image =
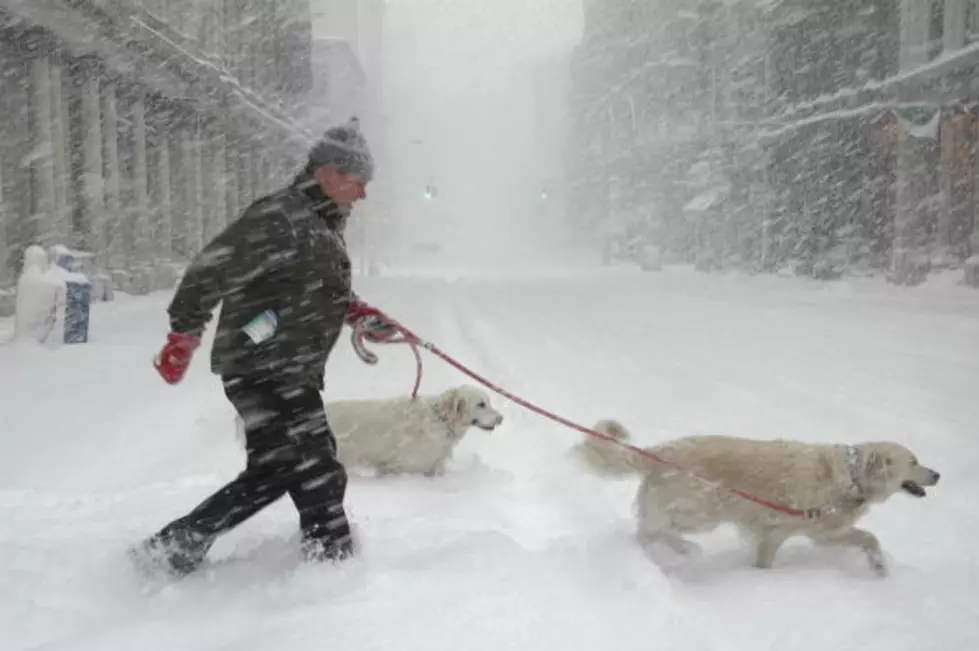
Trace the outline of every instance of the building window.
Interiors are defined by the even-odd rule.
[[[979,39],[979,25],[977,25],[977,18],[979,18],[979,11],[977,11],[977,2],[970,0],[965,3],[965,46],[974,43]]]
[[[931,0],[930,5],[930,17],[927,48],[929,61],[933,60],[942,54],[943,48],[944,24],[944,0]]]

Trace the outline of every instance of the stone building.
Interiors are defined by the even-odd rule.
[[[136,293],[167,286],[175,280],[174,268],[189,259],[249,202],[294,174],[312,136],[300,125],[312,79],[310,64],[311,20],[307,0],[0,0],[0,224],[0,288],[14,284],[26,245],[61,245],[92,253],[95,273],[105,285]]]
[[[753,270],[782,271],[827,278],[846,273],[884,273],[896,284],[916,284],[936,267],[965,269],[965,280],[979,286],[979,81],[979,0],[722,0],[585,0],[585,33],[574,55],[572,109],[576,139],[568,165],[574,172],[577,209],[594,232],[608,238],[654,240],[673,261],[695,261],[703,269],[736,266]]]

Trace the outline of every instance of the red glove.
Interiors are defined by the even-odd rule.
[[[358,298],[354,297],[350,302],[345,317],[345,323],[353,327],[362,319],[369,316],[381,317],[384,314],[379,310],[362,301]]]
[[[352,327],[360,326],[366,339],[376,342],[384,342],[396,336],[398,331],[394,324],[390,322],[384,313],[355,297],[350,303],[345,318],[345,322]]]
[[[200,344],[200,337],[195,335],[172,332],[168,334],[167,341],[160,353],[154,360],[154,366],[165,381],[170,384],[175,384],[181,381],[190,363],[194,351]]]

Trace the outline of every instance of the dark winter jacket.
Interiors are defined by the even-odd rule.
[[[211,371],[222,376],[260,376],[276,378],[286,382],[314,383],[322,389],[327,358],[341,331],[351,295],[350,262],[340,228],[342,216],[337,206],[324,195],[318,184],[305,172],[286,188],[259,199],[202,250],[187,269],[168,309],[172,331],[201,334],[219,302],[223,302],[211,355]]]

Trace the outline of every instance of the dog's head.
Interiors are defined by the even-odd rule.
[[[456,430],[464,431],[470,427],[474,426],[486,431],[492,431],[503,422],[503,416],[492,407],[488,395],[483,391],[471,386],[465,385],[448,390],[442,394],[441,399],[443,412]]]
[[[860,444],[856,446],[863,460],[863,481],[865,489],[874,498],[882,500],[897,492],[901,491],[916,497],[924,497],[926,493],[925,488],[937,485],[940,477],[939,473],[921,464],[912,452],[900,444],[889,442]]]

